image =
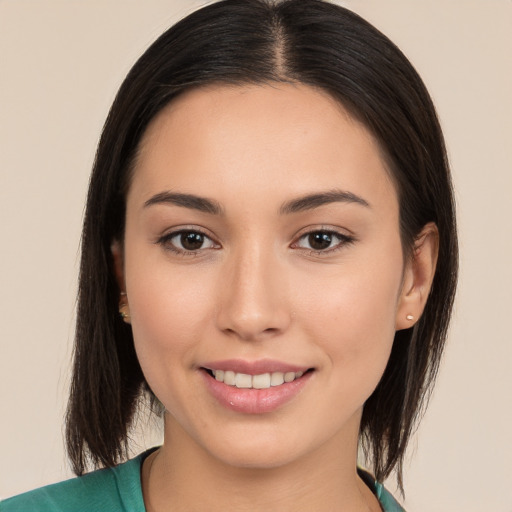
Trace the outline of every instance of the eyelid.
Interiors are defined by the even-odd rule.
[[[292,248],[294,248],[305,251],[312,255],[327,255],[337,251],[357,241],[356,237],[350,232],[347,233],[348,230],[343,230],[329,226],[322,225],[315,227],[311,226],[303,229],[296,235],[291,245]],[[307,248],[298,246],[299,242],[314,233],[327,233],[332,235],[340,241],[332,247],[324,249],[319,249]]]
[[[328,224],[311,224],[300,228],[302,229],[297,230],[293,237],[295,239],[297,239],[304,235],[316,232],[326,232],[336,234],[340,236],[349,237],[355,237],[355,233],[346,227]]]
[[[169,229],[157,238],[155,243],[162,246],[166,250],[182,256],[192,256],[197,255],[202,252],[220,248],[221,246],[209,232],[203,228],[194,225],[177,226]],[[196,250],[192,250],[182,249],[174,245],[170,242],[173,238],[184,233],[197,233],[203,236],[212,242],[213,247],[200,248]]]
[[[327,255],[337,251],[355,242],[357,238],[350,232],[347,233],[348,230],[330,226],[321,225],[319,226],[309,226],[300,230],[295,236],[293,241],[290,245],[291,248],[300,250],[308,253],[312,255]],[[166,250],[182,256],[194,256],[207,251],[216,250],[221,248],[221,244],[216,241],[215,237],[210,234],[208,230],[196,225],[186,225],[171,228],[158,237],[155,243],[162,246]],[[197,233],[203,236],[211,242],[212,246],[191,250],[183,249],[170,242],[173,238],[184,233]],[[318,249],[303,247],[299,245],[300,241],[315,233],[328,233],[339,240],[333,247],[329,247],[325,249]]]

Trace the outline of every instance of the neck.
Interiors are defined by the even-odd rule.
[[[142,474],[143,491],[147,512],[191,512],[207,510],[211,512],[249,511],[282,512],[304,512],[314,510],[372,511],[380,509],[376,499],[357,475],[356,468],[357,440],[357,429],[354,442],[348,444],[336,436],[316,450],[288,463],[273,467],[243,467],[231,465],[211,455],[198,444],[171,418],[166,418],[164,445],[145,461]]]

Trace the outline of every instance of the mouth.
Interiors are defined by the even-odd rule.
[[[295,399],[308,385],[315,373],[315,368],[310,368],[292,365],[276,361],[265,360],[254,362],[249,362],[238,360],[228,360],[204,365],[199,368],[206,388],[214,399],[220,404],[226,408],[237,413],[250,414],[261,414],[274,412]]]
[[[259,390],[282,386],[284,384],[292,383],[306,374],[312,372],[314,368],[310,368],[304,371],[270,372],[252,375],[250,374],[237,372],[233,370],[224,370],[218,369],[202,368],[209,376],[217,381],[226,385],[240,389],[257,389]]]
[[[270,413],[279,409],[296,398],[306,388],[310,388],[315,373],[315,368],[272,359],[262,359],[250,361],[241,359],[226,359],[202,363],[198,368],[206,388],[212,397],[220,404],[226,408],[237,413],[252,414]]]

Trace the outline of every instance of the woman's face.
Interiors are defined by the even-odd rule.
[[[127,200],[127,212],[122,264],[136,350],[148,384],[167,410],[167,427],[204,454],[238,467],[274,467],[335,446],[355,449],[363,404],[377,385],[388,360],[400,310],[404,266],[399,230],[397,195],[378,148],[370,133],[325,93],[303,85],[274,84],[265,86],[209,87],[186,93],[161,112],[145,133]]]

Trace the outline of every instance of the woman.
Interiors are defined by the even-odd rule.
[[[295,0],[275,3],[251,0],[226,0],[197,11],[163,34],[136,63],[121,88],[104,127],[91,180],[83,234],[74,373],[67,420],[68,451],[76,473],[81,476],[88,466],[108,468],[5,501],[0,510],[393,510],[402,508],[379,483],[395,469],[401,482],[402,463],[409,436],[437,372],[455,289],[457,257],[453,199],[442,134],[427,90],[405,56],[384,36],[352,12],[318,0]],[[129,425],[145,392],[164,413],[164,445],[116,467],[126,458]],[[374,476],[356,468],[359,445]]]

